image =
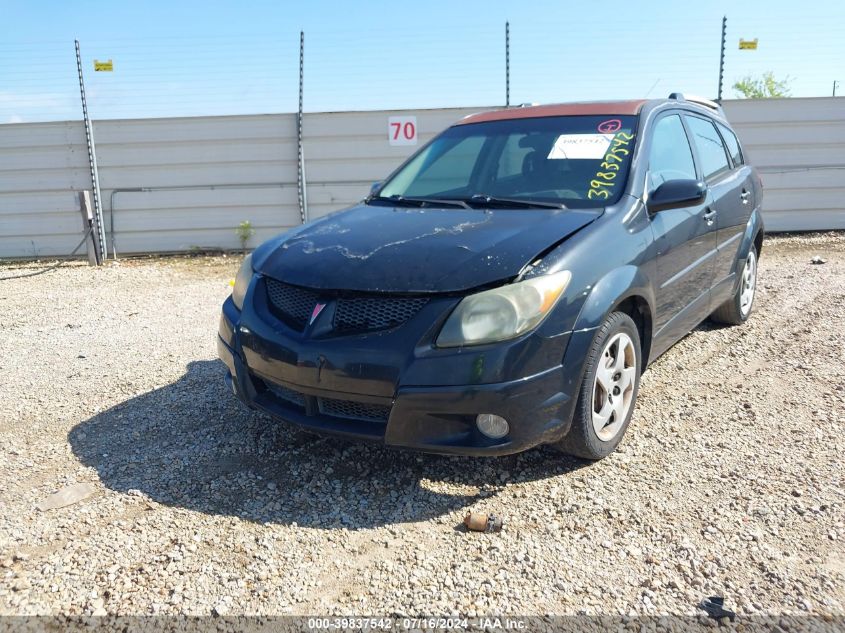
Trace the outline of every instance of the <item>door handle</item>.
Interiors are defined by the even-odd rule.
[[[743,189],[741,194],[740,197],[743,205],[744,205],[748,204],[750,195],[750,192],[744,189]]]
[[[715,218],[717,213],[715,209],[708,207],[705,211],[702,217],[707,222],[708,226],[713,224]]]

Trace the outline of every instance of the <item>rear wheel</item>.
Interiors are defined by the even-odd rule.
[[[757,262],[756,248],[752,245],[744,264],[737,290],[734,296],[723,304],[712,313],[710,318],[716,322],[734,325],[742,324],[748,319],[752,310],[756,292]]]
[[[635,323],[626,313],[615,312],[610,315],[599,329],[588,354],[584,375],[570,430],[566,437],[554,446],[560,450],[587,459],[600,459],[611,453],[620,442],[631,419],[638,391],[641,365],[641,349],[639,333]]]

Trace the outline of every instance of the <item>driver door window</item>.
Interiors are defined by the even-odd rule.
[[[716,234],[702,217],[705,204],[695,204],[690,206],[660,211],[650,217],[658,254],[656,261],[657,274],[655,327],[663,340],[669,340],[693,328],[709,305],[709,291],[714,273],[713,258],[707,256],[716,250]],[[669,114],[655,121],[648,158],[648,185],[650,193],[664,182],[681,179],[697,179],[696,167],[688,138],[681,117],[676,114]]]
[[[692,152],[681,120],[679,115],[669,115],[658,120],[654,128],[649,156],[648,189],[652,191],[665,181],[677,179],[697,179]]]

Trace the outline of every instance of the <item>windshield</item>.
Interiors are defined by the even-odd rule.
[[[418,153],[383,186],[373,200],[396,199],[435,199],[441,201],[456,200],[479,203],[511,200],[516,208],[532,202],[563,205],[569,208],[596,208],[617,202],[623,191],[633,151],[636,116],[570,116],[510,119],[454,126],[446,130]]]

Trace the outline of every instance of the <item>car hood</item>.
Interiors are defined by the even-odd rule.
[[[400,208],[362,204],[299,227],[265,243],[256,250],[253,260],[257,272],[292,284],[319,289],[376,292],[426,293],[459,291],[487,285],[514,277],[539,254],[591,222],[601,214],[601,210],[509,209],[474,209]]]

